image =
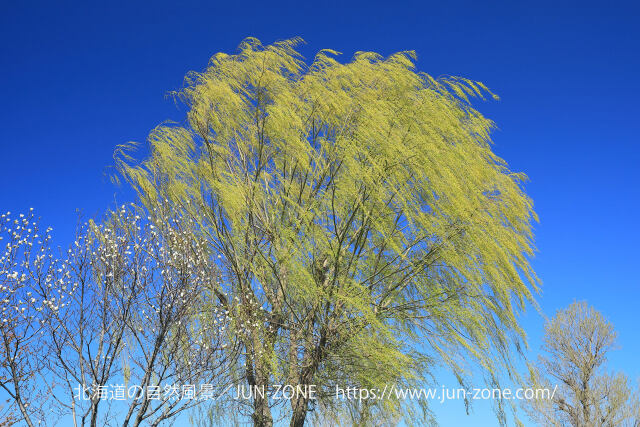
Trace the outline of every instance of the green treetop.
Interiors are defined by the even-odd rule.
[[[244,354],[237,364],[238,381],[263,388],[276,384],[316,384],[319,392],[313,400],[303,396],[284,403],[258,397],[251,402],[251,416],[255,425],[270,426],[277,415],[285,414],[293,427],[302,425],[310,408],[319,420],[343,416],[349,403],[335,398],[335,386],[379,387],[422,384],[435,363],[446,366],[465,384],[471,366],[480,366],[493,383],[501,370],[511,371],[512,344],[523,340],[516,313],[532,300],[537,280],[527,258],[533,253],[532,223],[536,217],[522,184],[525,175],[511,172],[505,162],[490,150],[490,133],[494,124],[469,105],[469,98],[493,94],[481,83],[454,77],[436,79],[415,70],[414,52],[399,52],[386,58],[371,52],[357,52],[350,63],[338,63],[335,51],[321,50],[308,66],[296,50],[299,38],[263,46],[257,39],[246,39],[236,55],[215,54],[205,72],[188,74],[184,88],[176,94],[189,108],[185,125],[162,124],[149,135],[151,154],[143,163],[135,163],[122,145],[117,152],[118,167],[148,207],[165,203],[195,219],[214,252],[220,253],[223,277],[214,302],[229,310],[235,320],[234,341]],[[412,409],[403,402],[385,399],[365,405],[371,411],[392,420]],[[287,404],[275,412],[273,404]]]

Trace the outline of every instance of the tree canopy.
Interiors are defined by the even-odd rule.
[[[532,376],[535,382],[556,390],[552,399],[531,400],[527,402],[530,415],[543,426],[579,426],[584,427],[607,426],[636,426],[640,424],[640,401],[627,377],[621,373],[615,374],[607,371],[606,366],[608,354],[616,345],[617,335],[612,324],[599,312],[585,302],[575,302],[568,307],[559,311],[546,323],[542,349],[544,353],[540,356],[538,366],[532,369]]]
[[[0,407],[0,425],[51,425],[100,426],[117,424],[122,426],[157,425],[212,401],[207,395],[219,394],[233,379],[227,359],[235,356],[235,350],[226,348],[230,340],[226,333],[227,316],[211,307],[212,285],[219,279],[213,258],[206,242],[193,235],[189,221],[157,209],[145,214],[138,209],[123,206],[104,218],[100,225],[92,221],[79,227],[76,239],[67,250],[55,255],[50,245],[52,228],[42,230],[33,212],[11,216],[10,212],[0,215],[0,241],[7,244],[0,253],[0,388],[8,398],[8,408]],[[208,389],[194,387],[207,383]]]
[[[460,77],[434,78],[416,70],[414,52],[401,52],[385,57],[373,52],[357,52],[349,63],[338,62],[338,52],[322,49],[308,65],[296,49],[301,39],[284,40],[267,46],[252,38],[243,41],[236,55],[217,53],[205,71],[188,73],[183,89],[173,94],[189,107],[186,122],[161,124],[149,135],[150,155],[142,162],[135,161],[128,145],[120,146],[115,157],[122,175],[135,187],[147,208],[165,204],[196,221],[194,231],[205,237],[212,251],[219,254],[220,280],[216,303],[232,314],[233,324],[241,337],[242,357],[238,359],[239,380],[251,386],[316,384],[321,392],[314,400],[303,396],[285,403],[291,407],[273,410],[274,401],[256,396],[247,410],[255,425],[271,426],[275,417],[284,413],[292,426],[302,425],[309,410],[319,419],[343,416],[351,402],[334,399],[334,386],[384,387],[390,384],[418,385],[425,382],[434,365],[445,365],[466,385],[472,366],[480,366],[491,382],[498,382],[501,370],[514,374],[510,358],[525,336],[516,317],[528,302],[533,304],[538,281],[528,259],[534,252],[532,224],[537,218],[522,185],[525,175],[511,171],[505,161],[492,152],[490,134],[495,124],[471,106],[471,98],[495,97],[484,84]],[[369,404],[368,409],[391,419],[410,410],[401,402],[387,399]]]

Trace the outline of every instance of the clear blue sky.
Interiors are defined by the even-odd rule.
[[[131,200],[130,194],[113,186],[105,177],[115,145],[130,140],[143,141],[150,129],[165,119],[181,120],[185,112],[165,97],[166,92],[180,87],[186,71],[204,69],[210,56],[219,51],[233,53],[241,39],[252,35],[266,42],[300,35],[309,43],[303,48],[307,58],[323,47],[342,51],[346,60],[357,50],[374,50],[384,54],[411,49],[418,52],[418,68],[433,75],[452,74],[483,81],[502,98],[476,106],[500,126],[494,135],[495,149],[516,170],[529,174],[528,189],[541,220],[536,229],[538,252],[534,265],[544,284],[540,304],[547,315],[577,299],[585,299],[611,319],[619,333],[620,350],[611,355],[611,366],[638,378],[640,281],[638,273],[640,144],[640,78],[640,9],[631,2],[499,2],[420,2],[409,3],[376,2],[174,2],[113,2],[111,7],[80,2],[4,2],[0,19],[0,97],[0,210],[25,211],[33,205],[45,224],[53,226],[59,243],[69,242],[76,222],[76,208],[90,216],[101,213],[117,197],[119,201]],[[494,424],[482,413],[481,421],[457,417],[463,404],[439,409],[443,426],[466,422],[478,425]],[[523,320],[534,351],[539,343],[542,318],[531,312]]]

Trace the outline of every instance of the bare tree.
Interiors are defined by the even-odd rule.
[[[44,418],[44,409],[47,399],[47,393],[39,386],[39,378],[44,368],[43,356],[46,352],[46,345],[42,337],[50,316],[64,304],[53,291],[53,283],[52,278],[58,262],[52,255],[49,246],[51,229],[41,232],[31,210],[27,215],[21,214],[13,219],[10,212],[0,215],[0,243],[5,245],[0,257],[0,387],[8,396],[7,414],[19,413],[26,424],[30,426]]]
[[[15,243],[10,244],[11,257],[5,256],[4,287],[10,296],[2,307],[18,306],[10,318],[1,331],[5,346],[17,355],[7,359],[3,384],[8,382],[11,400],[19,407],[25,420],[32,426],[32,399],[38,393],[51,397],[52,412],[38,414],[38,420],[52,422],[54,413],[66,424],[72,421],[74,425],[156,425],[219,395],[230,383],[227,366],[234,357],[237,346],[228,335],[228,317],[212,289],[220,281],[215,261],[206,244],[193,233],[193,223],[157,210],[144,219],[142,210],[124,207],[110,214],[103,224],[89,223],[81,229],[72,247],[58,259],[41,254],[38,262],[23,265],[26,273],[10,270],[11,266],[17,265]],[[33,307],[38,315],[31,315],[30,308],[19,296],[23,293],[41,304]],[[18,235],[15,239],[23,245],[25,238]],[[29,351],[30,357],[17,357]],[[38,333],[42,338],[32,339]]]
[[[615,348],[617,335],[611,323],[604,318],[602,314],[583,302],[575,302],[567,308],[559,311],[545,326],[545,335],[542,348],[545,353],[539,359],[538,366],[531,369],[531,375],[534,382],[552,388],[557,385],[556,391],[551,399],[532,400],[527,402],[527,411],[531,417],[541,425],[586,427],[605,426],[636,426],[640,425],[638,392],[633,390],[626,376],[622,373],[614,374],[608,373],[605,368],[608,352]]]

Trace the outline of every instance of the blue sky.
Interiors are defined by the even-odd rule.
[[[357,50],[374,50],[386,55],[399,50],[416,50],[420,69],[433,75],[452,74],[483,81],[502,98],[476,106],[498,124],[494,149],[516,170],[526,172],[531,179],[527,186],[541,220],[536,229],[538,253],[533,263],[544,284],[539,301],[547,316],[578,299],[590,302],[616,325],[621,349],[610,356],[610,367],[626,371],[633,379],[639,378],[640,335],[637,320],[640,280],[636,272],[640,175],[640,107],[639,7],[630,2],[491,2],[328,2],[127,2],[95,5],[84,2],[16,2],[4,4],[0,20],[0,81],[0,210],[19,212],[34,207],[62,245],[71,239],[79,208],[86,217],[101,213],[110,203],[131,200],[131,193],[113,186],[106,177],[115,145],[131,140],[144,141],[149,130],[165,119],[182,120],[185,112],[165,96],[167,91],[179,88],[186,71],[204,69],[210,56],[219,51],[232,53],[243,38],[253,35],[266,43],[298,35],[308,41],[302,52],[309,58],[319,49],[330,48],[343,52],[345,61]],[[541,317],[531,311],[523,319],[535,354],[542,328]],[[473,421],[459,416],[463,403],[437,408],[444,426]],[[489,416],[478,408],[481,425],[494,425]]]

